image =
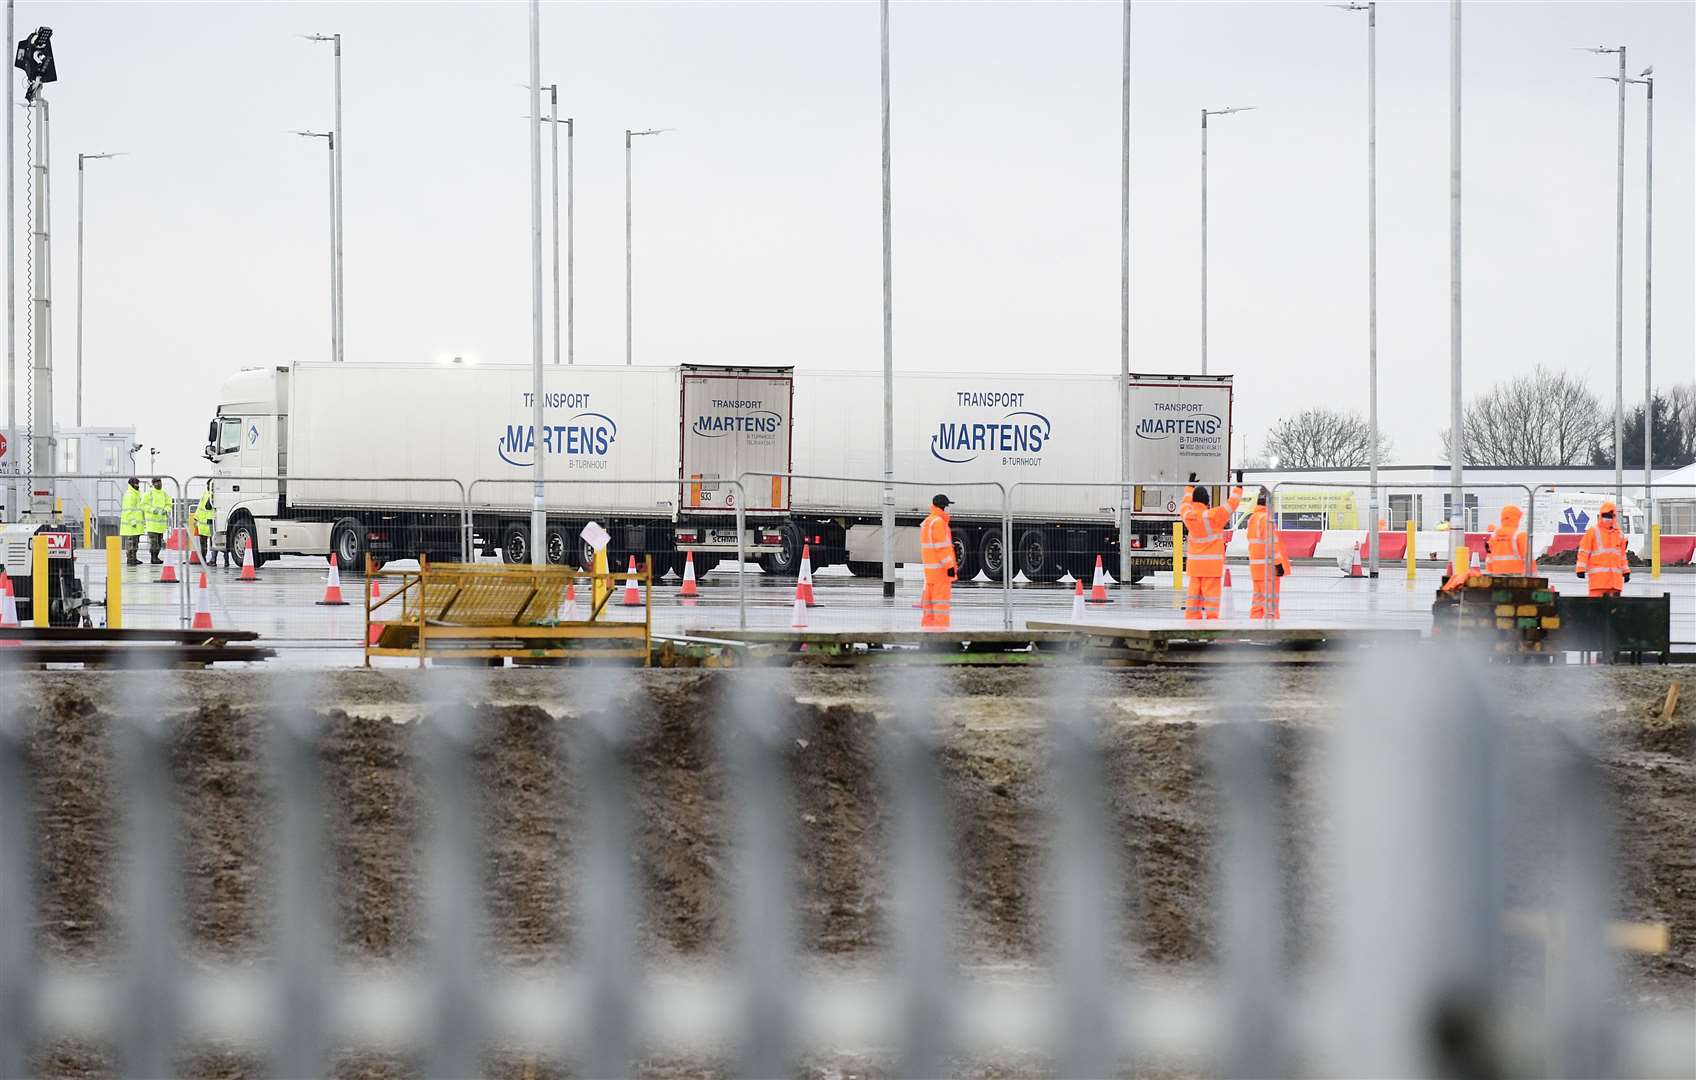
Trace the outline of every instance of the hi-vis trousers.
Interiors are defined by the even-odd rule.
[[[1220,618],[1221,589],[1221,576],[1203,577],[1191,574],[1188,578],[1186,590],[1185,616],[1186,620],[1216,619]]]

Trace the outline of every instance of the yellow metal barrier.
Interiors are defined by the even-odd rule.
[[[579,570],[562,566],[421,563],[419,569],[374,571],[372,578],[397,582],[399,587],[373,601],[369,587],[364,589],[367,627],[365,662],[374,656],[415,658],[421,668],[427,659],[567,659],[640,658],[646,667],[651,653],[652,561],[650,556],[634,574]],[[619,577],[633,577],[642,592],[642,621],[617,621],[603,617]],[[579,617],[572,609],[579,583],[589,595],[587,618]]]
[[[1659,580],[1661,576],[1661,525],[1655,524],[1651,526],[1650,533],[1651,580]]]
[[[83,508],[82,521],[82,549],[91,549],[93,545],[92,510],[86,504]]]
[[[123,566],[121,537],[107,536],[105,540],[106,572],[106,627],[111,628],[122,628],[122,570]]]
[[[32,538],[32,625],[36,627],[45,627],[49,625],[48,550],[48,538],[44,535],[38,534]]]
[[[1411,584],[1416,580],[1416,553],[1417,540],[1416,523],[1411,517],[1406,524],[1406,546],[1405,550],[1406,576],[1407,581]]]

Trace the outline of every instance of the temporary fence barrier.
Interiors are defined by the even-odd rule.
[[[268,641],[293,647],[346,648],[362,644],[363,626],[356,606],[322,606],[332,553],[349,589],[364,587],[363,571],[367,552],[384,562],[408,563],[422,556],[450,562],[462,558],[466,549],[465,488],[456,478],[319,477],[286,475],[203,475],[190,476],[184,483],[183,526],[198,561],[181,583],[185,627],[204,571],[215,625],[258,630]],[[195,535],[194,514],[208,488],[212,490],[214,517],[210,536],[203,542]],[[255,512],[255,500],[288,507],[287,519]],[[255,581],[246,580],[243,569],[251,542]]]
[[[417,959],[364,965],[337,960],[330,905],[339,871],[325,834],[324,715],[339,702],[299,679],[258,711],[266,716],[269,848],[276,917],[260,958],[187,955],[183,844],[175,803],[182,752],[164,710],[171,675],[114,713],[118,881],[124,948],[114,959],[74,966],[45,958],[36,855],[32,739],[48,721],[15,693],[0,698],[0,1075],[23,1075],[46,1047],[108,1046],[127,1075],[172,1075],[204,1047],[266,1061],[277,1076],[324,1075],[334,1055],[375,1049],[419,1056],[425,1076],[480,1076],[493,1055],[572,1064],[581,1075],[621,1075],[652,1053],[712,1062],[730,1054],[740,1075],[786,1075],[803,1055],[887,1058],[900,1075],[942,1076],[962,1054],[1065,1075],[1113,1075],[1126,1070],[1281,1075],[1682,1076],[1696,1070],[1687,1009],[1655,1010],[1617,996],[1609,919],[1615,898],[1609,783],[1586,733],[1599,711],[1548,688],[1535,725],[1511,722],[1504,693],[1463,655],[1427,650],[1377,652],[1337,680],[1341,699],[1312,800],[1280,795],[1282,747],[1259,694],[1232,668],[1220,672],[1210,732],[1220,816],[1213,903],[1218,962],[1183,981],[1123,960],[1138,872],[1120,830],[1138,797],[1113,785],[1128,764],[1104,723],[1092,672],[1057,668],[1032,720],[1050,747],[1035,785],[1053,794],[1048,858],[1029,860],[1050,943],[1030,974],[961,976],[955,950],[957,871],[988,873],[950,843],[946,699],[928,671],[902,671],[887,688],[897,714],[871,729],[888,827],[866,858],[883,867],[869,896],[886,927],[885,962],[862,974],[804,961],[794,890],[797,816],[787,804],[796,735],[792,688],[769,671],[726,672],[726,694],[702,696],[700,717],[726,770],[724,884],[730,941],[723,962],[643,960],[637,942],[644,901],[634,809],[642,716],[622,705],[608,671],[559,672],[555,700],[572,705],[556,732],[578,802],[572,837],[557,837],[578,943],[566,965],[485,959],[482,929],[493,834],[478,777],[481,685],[470,672],[433,672],[424,684],[421,721],[406,728],[423,817]],[[1286,956],[1291,896],[1282,856],[1284,822],[1297,816],[1332,843],[1312,871],[1326,911],[1310,962]],[[1549,939],[1516,946],[1512,934],[1529,930]]]
[[[836,591],[835,598],[848,605],[885,611],[880,629],[918,629],[919,619],[916,614],[923,562],[918,530],[937,493],[948,496],[957,572],[950,621],[956,629],[988,628],[986,608],[976,601],[983,586],[1000,591],[999,616],[994,625],[1011,629],[1015,551],[1009,528],[1007,487],[994,481],[956,483],[934,480],[863,478],[797,473],[743,472],[738,479],[751,489],[777,481],[791,490],[789,540],[808,544],[814,571],[829,567],[865,580],[883,578],[882,507],[887,496],[898,524],[893,539],[894,561],[901,567],[896,580],[913,582],[908,592],[898,594],[892,609],[880,592],[865,589]]]
[[[677,477],[650,480],[610,479],[544,479],[549,564],[592,569],[593,548],[581,532],[591,520],[607,531],[606,548],[610,571],[626,571],[630,561],[653,555],[655,579],[669,573],[682,580],[687,556],[676,548],[681,482]],[[496,553],[509,562],[528,562],[530,538],[529,503],[535,481],[525,478],[475,479],[467,489],[467,517],[477,557]],[[739,480],[721,479],[710,481],[729,497],[723,500],[733,532],[738,627],[747,627],[747,531],[746,490]],[[700,578],[712,571],[720,555],[703,550],[696,560],[695,574]],[[717,606],[711,589],[696,601],[706,612]],[[704,529],[725,513],[706,515],[696,512],[697,523]],[[616,619],[616,610],[605,614]]]

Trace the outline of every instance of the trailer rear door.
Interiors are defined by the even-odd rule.
[[[785,513],[789,510],[792,437],[793,369],[788,367],[715,367],[683,365],[680,372],[681,418],[680,506],[683,512],[735,512],[736,492],[728,482],[746,473],[769,474],[748,477],[745,511],[751,515]]]

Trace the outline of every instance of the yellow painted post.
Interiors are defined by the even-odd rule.
[[[36,628],[49,626],[48,609],[48,538],[44,535],[38,534],[32,538],[33,549],[32,568],[32,623]]]
[[[592,599],[591,618],[596,617],[602,609],[611,591],[611,581],[607,576],[610,572],[606,546],[595,549],[592,565],[592,572],[595,576],[592,581]]]
[[[1172,573],[1174,590],[1181,592],[1184,587],[1183,577],[1184,573],[1184,527],[1181,521],[1174,521],[1173,526],[1173,566]]]
[[[120,537],[108,535],[105,539],[106,571],[106,628],[122,628],[122,546]]]
[[[1661,576],[1661,524],[1652,524],[1650,532],[1651,580],[1659,580]]]
[[[1406,573],[1406,579],[1411,584],[1416,580],[1416,549],[1417,539],[1416,522],[1410,517],[1406,524],[1406,547],[1405,551]]]
[[[93,548],[92,510],[86,504],[83,508],[83,530],[82,549],[89,549]]]

